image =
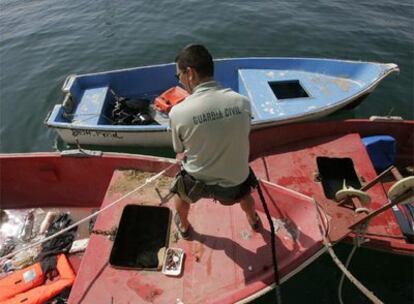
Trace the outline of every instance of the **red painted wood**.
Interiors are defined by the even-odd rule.
[[[259,199],[255,193],[255,200],[265,228],[259,233],[252,232],[243,212],[239,206],[226,207],[205,198],[191,207],[190,220],[194,229],[191,240],[180,240],[176,243],[170,243],[170,247],[178,247],[184,249],[186,255],[183,276],[176,278],[168,277],[160,272],[124,270],[117,269],[107,263],[113,243],[103,236],[92,236],[90,245],[84,256],[70,299],[69,303],[104,303],[113,297],[114,303],[142,303],[146,302],[161,303],[171,303],[179,299],[185,303],[232,303],[257,292],[270,284],[273,279],[270,240],[270,228],[261,209]],[[318,226],[316,210],[312,202],[308,199],[279,187],[263,185],[264,193],[273,217],[287,223],[287,228],[280,227],[277,234],[277,252],[280,276],[283,278],[294,272],[299,266],[323,248],[321,235]],[[108,230],[118,224],[124,205],[138,203],[149,200],[141,194],[126,199],[114,210],[100,214],[94,228]],[[124,194],[110,192],[105,198],[103,207]],[[113,183],[117,180],[118,171],[114,176]],[[167,206],[172,208],[172,201]],[[175,229],[173,223],[171,229]]]
[[[173,246],[183,248],[186,253],[183,276],[176,278],[167,277],[158,272],[147,272],[115,269],[108,264],[112,242],[100,235],[93,235],[80,265],[77,259],[78,275],[70,297],[70,303],[112,303],[138,303],[142,302],[167,303],[176,302],[178,298],[185,303],[232,303],[260,291],[272,282],[270,242],[270,228],[261,209],[258,197],[254,194],[260,217],[264,223],[264,230],[260,233],[252,233],[239,206],[225,207],[208,200],[203,200],[192,207],[190,218],[196,232],[190,241],[181,240]],[[285,279],[323,248],[314,204],[308,198],[285,189],[289,188],[315,198],[328,215],[331,241],[342,240],[348,233],[347,225],[362,216],[355,216],[352,210],[341,209],[332,201],[325,198],[320,184],[315,180],[316,156],[352,157],[358,175],[368,181],[376,177],[376,173],[358,136],[388,134],[396,137],[398,153],[397,165],[413,165],[414,122],[394,122],[390,123],[353,120],[354,121],[295,124],[254,131],[251,135],[251,165],[259,178],[287,187],[275,186],[264,184],[264,192],[273,218],[286,225],[277,230],[277,252],[280,277]],[[0,154],[0,208],[19,208],[63,206],[81,207],[106,206],[124,193],[107,192],[116,168],[134,168],[146,171],[158,172],[172,164],[165,159],[145,156],[106,153],[101,157],[85,158],[63,157],[56,153]],[[387,211],[371,221],[367,236],[370,240],[365,246],[398,253],[413,254],[414,248],[403,239],[393,214]],[[118,206],[99,215],[95,229],[109,229],[118,224],[122,208]],[[370,208],[374,209],[386,203],[386,194],[382,185],[378,184],[367,191],[373,199]],[[122,205],[137,202],[137,196],[122,201]],[[176,167],[169,171],[170,177],[177,171]]]
[[[166,167],[167,163],[160,158],[114,153],[107,153],[100,157],[87,157],[83,158],[62,156],[58,153],[26,153],[22,154],[6,154],[0,155],[0,177],[1,181],[0,198],[0,208],[30,208],[40,204],[44,207],[64,206],[69,207],[100,206],[112,176],[113,172],[116,168],[134,168],[138,166],[144,170],[158,172]]]
[[[392,136],[396,139],[397,147],[396,165],[404,167],[409,166],[414,167],[414,121],[373,122],[368,120],[350,120],[339,122],[314,122],[282,126],[254,131],[251,135],[252,149],[251,154],[252,164],[255,171],[260,177],[293,189],[316,198],[333,218],[336,218],[331,237],[336,240],[335,232],[344,228],[342,224],[349,222],[342,220],[347,210],[335,209],[336,203],[326,198],[323,193],[322,187],[314,179],[316,169],[316,156],[343,157],[349,157],[353,159],[357,174],[367,182],[375,178],[376,173],[362,144],[357,137],[386,134]],[[369,241],[364,246],[393,253],[414,255],[414,245],[407,243],[402,234],[393,212],[388,210],[370,221],[367,237]],[[384,185],[380,183],[367,191],[372,197],[370,208],[375,209],[384,205],[387,201]],[[352,242],[352,236],[346,239]]]

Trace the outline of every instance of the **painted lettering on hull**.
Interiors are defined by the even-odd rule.
[[[105,131],[87,130],[71,130],[72,132],[72,136],[76,137],[79,136],[99,137],[107,138],[122,139],[123,139],[123,137],[118,135],[119,134],[115,131]]]

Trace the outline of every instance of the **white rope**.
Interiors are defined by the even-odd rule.
[[[342,273],[342,274],[339,285],[338,286],[338,301],[339,299],[340,304],[343,304],[342,294],[343,288],[343,284],[345,277],[345,273]],[[345,268],[348,269],[352,258],[358,246],[355,244],[352,249],[349,255],[345,264]]]
[[[163,175],[167,171],[176,165],[176,163],[174,163],[157,174],[151,177],[146,179],[145,183],[139,186],[103,208],[82,219],[63,229],[50,236],[49,236],[34,243],[28,245],[15,251],[8,254],[0,258],[0,264],[4,262],[7,259],[17,254],[18,253],[40,245],[43,243],[48,241],[72,229],[96,216],[106,210],[110,208],[142,188],[151,183]]]
[[[352,275],[339,259],[332,248],[332,244],[329,241],[326,236],[327,235],[323,228],[321,224],[322,218],[321,220],[319,212],[317,212],[318,216],[317,218],[324,244],[336,265],[338,266],[343,273],[350,281],[352,283],[373,303],[378,304],[383,304],[383,302],[379,299],[377,297]],[[318,205],[315,199],[312,199],[316,209],[318,209]]]
[[[331,247],[332,246],[324,237],[324,243],[327,248],[329,253],[334,261],[337,265],[340,268],[350,281],[352,283],[370,300],[373,302],[371,303],[379,304],[383,304],[383,303],[380,299],[376,297],[374,293],[369,290],[351,274],[337,257]]]
[[[356,251],[356,249],[360,247],[365,241],[365,236],[367,232],[368,227],[367,223],[363,224],[362,223],[360,234],[356,235],[354,239],[354,245],[346,261],[345,265],[346,269],[348,269],[352,258]],[[345,274],[343,273],[341,277],[340,282],[338,286],[338,299],[340,303],[341,304],[343,304],[342,294],[344,278],[345,278]]]

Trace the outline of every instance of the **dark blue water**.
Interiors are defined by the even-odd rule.
[[[73,1],[39,0],[0,0],[0,152],[53,151],[57,137],[55,132],[46,128],[43,121],[51,107],[63,99],[59,88],[68,74],[102,71],[144,65],[172,62],[178,50],[186,44],[195,42],[207,45],[215,57],[270,56],[317,57],[397,63],[402,72],[384,80],[370,97],[345,116],[350,117],[367,117],[371,115],[399,115],[410,119],[414,119],[414,2],[390,0],[331,1],[313,0],[269,1],[222,1],[170,0],[148,1],[79,0]],[[413,303],[413,261],[409,258],[400,258],[362,250],[355,258],[356,270],[362,281],[388,303]],[[325,256],[283,286],[282,291],[285,303],[337,303],[336,294],[339,273],[329,257]],[[348,285],[345,290],[346,303],[368,303]],[[350,249],[344,245],[338,249],[343,256]],[[258,302],[266,303],[272,298],[269,294]],[[129,152],[148,152],[133,149]]]

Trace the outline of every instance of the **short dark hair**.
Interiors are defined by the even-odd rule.
[[[214,74],[214,65],[213,61],[212,56],[208,50],[203,45],[195,44],[190,44],[185,47],[180,51],[175,60],[177,64],[179,69],[184,71],[189,67],[193,68],[196,70],[200,77],[204,78],[205,77],[212,77]]]

